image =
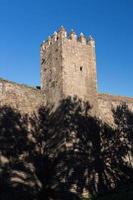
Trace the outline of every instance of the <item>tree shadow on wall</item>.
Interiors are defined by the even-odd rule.
[[[113,141],[114,139],[114,150],[115,148],[114,155],[113,154],[114,158],[116,153],[117,155],[117,160],[114,161],[116,166],[119,166],[119,168],[118,168],[121,172],[122,173],[126,175],[126,177],[132,177],[133,161],[133,113],[128,107],[125,103],[124,103],[120,105],[114,110],[112,110],[114,119],[114,122],[116,126],[114,132],[115,133],[114,136]],[[124,180],[124,178],[122,181],[123,184]],[[127,171],[127,167],[128,165],[128,169]]]
[[[33,143],[31,142],[29,138],[28,121],[28,116],[26,115],[22,115],[16,110],[12,108],[7,106],[2,106],[4,107],[0,107],[0,199],[3,200],[18,200],[33,199],[34,194],[35,190],[33,192],[33,186],[37,190],[35,173],[34,172],[34,168],[33,164],[29,162],[30,152],[31,151],[33,147]]]
[[[121,185],[126,184],[133,179],[133,172],[131,164],[132,144],[132,129],[125,131],[125,138],[128,133],[129,137],[125,140],[122,139],[123,135],[120,128],[118,128],[119,116],[120,111],[125,118],[129,118],[132,126],[133,121],[131,119],[133,114],[127,109],[130,112],[125,115],[125,110],[122,109],[124,105],[120,105],[116,110],[113,110],[113,114],[116,125],[116,128],[114,128],[96,118],[90,115],[91,108],[87,102],[82,102],[80,99],[76,98],[68,98],[62,101],[60,105],[55,112],[50,112],[51,108],[47,113],[45,108],[40,108],[39,112],[38,123],[43,124],[43,127],[39,128],[42,132],[44,144],[44,157],[48,159],[48,165],[45,165],[40,174],[40,178],[44,172],[45,166],[47,166],[46,176],[42,178],[44,181],[44,186],[40,193],[40,199],[43,199],[44,193],[48,196],[54,199],[75,199],[74,194],[77,194],[80,198],[81,194],[89,192],[90,196],[95,197],[98,195],[102,195],[117,188]],[[127,161],[127,156],[130,156],[130,160]],[[121,122],[121,126],[123,126],[123,122]],[[32,121],[37,122],[37,119]],[[45,124],[41,123],[45,121]]]
[[[9,107],[0,107],[0,148],[1,152],[0,159],[1,164],[0,175],[0,199],[3,200],[30,200],[28,199],[36,200],[51,199],[63,200],[67,199],[72,200],[80,199],[81,194],[89,192],[89,196],[95,197],[98,195],[102,195],[112,190],[133,180],[132,160],[133,124],[133,113],[124,104],[117,107],[113,112],[114,119],[116,126],[114,128],[94,117],[90,115],[91,108],[88,102],[84,102],[76,97],[72,98],[69,97],[60,103],[59,107],[53,112],[51,108],[41,107],[40,108],[37,113],[31,116],[22,115],[17,111]]]

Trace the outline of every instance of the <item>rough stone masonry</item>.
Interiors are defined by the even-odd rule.
[[[94,112],[99,114],[102,119],[110,122],[112,118],[112,114],[111,110],[118,105],[123,102],[127,103],[130,109],[133,110],[133,98],[124,97],[118,96],[114,96],[107,94],[99,94],[97,91],[96,64],[95,45],[95,41],[91,36],[87,39],[82,32],[78,38],[74,31],[69,32],[71,33],[67,37],[67,33],[63,26],[61,27],[58,32],[54,32],[53,36],[49,36],[46,42],[44,41],[41,45],[40,51],[41,63],[41,85],[40,89],[35,88],[15,83],[0,78],[0,105],[9,105],[15,108],[24,113],[31,113],[35,111],[42,105],[51,104],[57,107],[60,101],[68,96],[72,96],[76,95],[80,98],[86,101],[89,101],[93,108]]]

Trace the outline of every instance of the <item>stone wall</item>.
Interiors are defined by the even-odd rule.
[[[46,98],[44,92],[44,91],[31,87],[24,85],[19,84],[9,81],[2,79],[0,79],[0,106],[2,106],[6,105],[15,108],[24,113],[31,113],[37,110],[41,105],[44,106],[46,105]],[[107,94],[102,94],[97,94],[99,114],[101,119],[109,123],[113,123],[112,109],[114,109],[119,105],[123,103],[126,103],[131,111],[133,111],[133,98],[126,97],[120,96],[115,96]],[[50,96],[49,99],[50,101]]]
[[[98,96],[98,100],[99,112],[100,118],[104,121],[110,123],[108,124],[112,124],[113,122],[113,116],[112,109],[114,109],[119,105],[123,103],[126,103],[131,111],[133,111],[133,98],[126,97],[120,96],[115,96],[107,94],[97,94]]]
[[[31,113],[35,111],[36,111],[36,109],[42,105],[45,105],[46,101],[45,102],[45,97],[41,90],[24,85],[19,84],[1,79],[0,80],[0,106],[4,106],[5,105],[10,106],[17,109],[23,113]]]

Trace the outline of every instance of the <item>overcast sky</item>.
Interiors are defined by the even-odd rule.
[[[87,37],[91,34],[95,37],[96,43],[97,68],[98,86],[98,91],[100,92],[109,93],[117,95],[124,95],[133,97],[133,88],[132,90],[133,82],[133,0],[0,0],[0,77],[20,83],[24,83],[33,86],[40,85],[40,58],[39,51],[41,42],[44,40],[61,26],[64,25],[69,32],[73,28],[78,35],[82,31]]]

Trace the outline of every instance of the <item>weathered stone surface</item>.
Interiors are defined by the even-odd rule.
[[[23,113],[30,113],[30,114],[38,109],[41,105],[45,105],[45,95],[40,90],[24,85],[19,84],[9,81],[3,80],[5,79],[0,79],[0,106],[4,106],[5,105],[10,106],[17,109]]]
[[[100,118],[104,121],[112,124],[113,122],[113,115],[112,110],[116,108],[118,106],[124,103],[126,103],[127,104],[129,109],[132,111],[133,111],[133,98],[126,97],[120,96],[115,96],[107,94],[97,94],[98,100],[98,105]]]

